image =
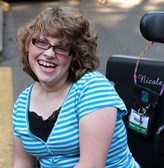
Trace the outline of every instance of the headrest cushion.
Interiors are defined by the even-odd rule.
[[[141,33],[145,39],[149,40],[147,41],[152,41],[162,43],[164,43],[164,12],[149,12],[145,14],[142,18],[140,22],[140,29]]]

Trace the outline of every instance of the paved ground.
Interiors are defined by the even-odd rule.
[[[6,12],[0,13],[0,49],[2,45],[3,50],[0,55],[0,94],[1,98],[0,105],[0,112],[4,119],[0,126],[0,138],[1,144],[0,148],[3,154],[0,153],[1,157],[0,162],[0,167],[11,168],[12,160],[12,135],[11,114],[13,103],[21,92],[24,89],[33,82],[30,77],[26,76],[22,71],[19,65],[17,48],[15,43],[16,31],[21,25],[38,14],[44,7],[61,4],[72,5],[82,10],[84,14],[95,27],[99,35],[98,44],[98,52],[100,56],[100,66],[99,71],[105,75],[106,65],[108,58],[112,55],[127,55],[138,56],[149,43],[148,41],[141,36],[139,28],[139,23],[142,16],[149,11],[162,11],[164,8],[164,0],[108,0],[106,5],[95,6],[96,0],[82,0],[81,3],[75,2],[73,0],[47,1],[41,1],[21,1],[17,2],[9,1],[10,6],[10,10]],[[163,44],[156,44],[143,56],[147,57],[164,59],[163,50]],[[2,155],[5,153],[6,151],[6,155]]]

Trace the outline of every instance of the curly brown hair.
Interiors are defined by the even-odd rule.
[[[93,71],[97,69],[99,65],[99,61],[96,49],[97,45],[97,39],[98,37],[94,30],[90,25],[87,19],[83,15],[81,11],[73,7],[61,6],[55,7],[47,8],[40,13],[34,20],[26,24],[19,29],[17,35],[17,41],[19,49],[20,59],[20,63],[24,71],[28,74],[36,81],[38,81],[37,77],[32,70],[29,64],[28,59],[28,55],[29,45],[32,39],[33,38],[37,38],[41,35],[48,37],[58,38],[62,40],[66,41],[70,49],[70,54],[72,55],[72,59],[71,64],[69,70],[68,80],[74,82],[81,78],[85,73]]]

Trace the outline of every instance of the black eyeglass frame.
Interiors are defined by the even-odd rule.
[[[48,41],[42,39],[36,38],[32,38],[32,44],[37,47],[41,49],[46,50],[50,49],[52,46],[55,53],[56,54],[63,56],[67,56],[66,57],[70,56],[70,51],[68,51],[68,55],[64,55],[56,52],[56,49],[55,51],[56,46],[51,45]],[[49,47],[45,49],[45,48],[40,47],[35,44],[36,40],[40,40],[47,43],[49,46]]]

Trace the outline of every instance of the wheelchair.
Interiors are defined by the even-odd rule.
[[[142,168],[164,168],[164,125],[164,96],[163,94],[159,96],[159,108],[155,115],[150,134],[149,139],[134,133],[130,128],[129,130],[129,121],[131,104],[131,100],[134,93],[135,84],[134,79],[134,75],[137,64],[140,60],[136,77],[137,77],[137,84],[143,87],[149,88],[155,92],[160,93],[162,86],[164,82],[164,60],[152,59],[147,58],[143,58],[139,60],[139,58],[135,56],[119,55],[112,55],[108,60],[106,70],[106,76],[109,81],[113,81],[116,90],[125,103],[128,110],[128,114],[123,118],[125,125],[127,129],[128,142],[130,150],[135,160],[139,163]],[[164,43],[164,12],[160,12],[149,12],[145,14],[142,18],[140,22],[140,31],[143,37],[147,40],[151,42],[151,44],[156,43]],[[147,51],[147,53],[151,52],[155,46],[151,46],[153,47],[148,51],[148,46],[143,52]]]

